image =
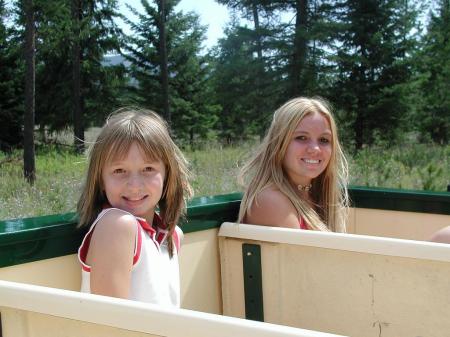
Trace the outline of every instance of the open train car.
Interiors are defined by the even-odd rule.
[[[188,205],[188,216],[181,226],[185,234],[180,256],[181,290],[181,309],[168,309],[130,301],[80,293],[80,268],[75,254],[84,232],[77,229],[74,213],[33,218],[0,221],[0,296],[1,336],[208,336],[352,336],[365,337],[448,336],[450,321],[447,317],[450,310],[450,245],[426,242],[432,233],[450,224],[450,193],[438,193],[380,189],[350,188],[352,204],[348,222],[348,234],[324,233],[238,224],[234,223],[237,217],[241,194],[196,198]]]

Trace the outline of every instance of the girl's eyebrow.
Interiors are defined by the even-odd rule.
[[[114,160],[112,161],[110,161],[106,164],[114,166],[121,165],[122,163],[122,161]]]
[[[148,158],[146,159],[145,160],[145,164],[157,164],[162,163],[162,160],[154,158],[152,159],[153,158]]]
[[[127,163],[127,160],[123,159],[122,160],[118,159],[120,160],[113,160],[109,162],[109,165],[117,166],[118,165],[123,165]],[[143,165],[156,165],[160,164],[160,161],[158,160],[151,160],[149,159],[144,161]]]
[[[300,130],[296,130],[295,129],[294,134],[309,134],[309,132],[308,131]],[[330,135],[331,137],[332,133],[330,130],[327,130],[322,133],[320,134],[323,135]]]
[[[308,131],[300,130],[294,130],[294,134],[304,133],[305,134],[309,134],[309,132]]]
[[[123,159],[113,159],[109,161],[109,164],[112,165],[119,165],[124,163],[126,161]]]

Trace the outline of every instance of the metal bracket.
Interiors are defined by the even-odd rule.
[[[250,244],[244,243],[242,247],[243,267],[244,283],[245,307],[246,319],[260,321],[264,321],[263,303],[262,280],[261,255],[261,250],[260,245]]]

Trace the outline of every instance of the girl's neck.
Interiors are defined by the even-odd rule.
[[[297,194],[300,198],[306,202],[310,207],[314,208],[314,203],[312,198],[310,192],[304,191],[298,191]]]
[[[315,208],[315,204],[312,197],[311,191],[311,187],[308,187],[311,185],[307,185],[308,188],[303,188],[304,186],[303,184],[300,188],[299,185],[293,185],[293,187],[297,196],[302,200],[306,202],[310,207],[314,209]]]
[[[145,217],[145,219],[150,226],[154,225],[153,224],[153,222],[155,215],[154,211],[152,214]]]
[[[311,181],[304,181],[300,182],[293,179],[289,179],[290,184],[294,190],[297,195],[301,198],[306,200],[310,198],[310,195],[312,187]]]
[[[301,184],[298,184],[297,186],[297,190],[301,192],[310,192],[311,188],[312,188],[312,184],[310,183],[305,185]]]
[[[293,188],[297,191],[302,192],[308,192],[311,190],[312,186],[312,180],[307,178],[301,178],[297,176],[293,177],[294,176],[289,176],[288,179]]]

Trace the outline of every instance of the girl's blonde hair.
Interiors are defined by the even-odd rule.
[[[89,163],[86,178],[77,207],[79,218],[79,227],[91,225],[108,201],[103,189],[102,172],[104,165],[115,158],[122,158],[126,156],[131,145],[136,142],[149,160],[161,160],[165,166],[166,172],[162,195],[158,203],[160,216],[169,229],[169,237],[170,239],[181,215],[185,214],[186,206],[186,198],[192,196],[192,190],[188,180],[189,174],[187,162],[183,155],[170,136],[166,122],[153,111],[133,108],[124,108],[111,113],[96,140],[89,149]],[[169,252],[172,252],[172,240],[168,240],[169,246]]]
[[[258,194],[265,189],[272,186],[282,192],[293,204],[299,215],[303,217],[310,229],[325,231],[346,232],[345,224],[348,207],[348,194],[347,190],[348,174],[348,168],[346,159],[338,139],[337,128],[328,103],[320,97],[309,98],[303,97],[298,97],[287,102],[276,111],[275,111],[271,125],[266,135],[252,159],[243,166],[238,179],[243,185],[245,178],[249,179],[241,204],[238,221],[243,222],[246,213],[250,213],[252,204],[257,203]],[[283,160],[295,130],[302,119],[311,113],[320,113],[327,119],[331,127],[332,137],[331,145],[332,149],[330,161],[325,170],[316,178],[312,182],[311,196],[316,206],[315,210],[304,200],[298,197],[295,188],[291,185],[283,168]]]

